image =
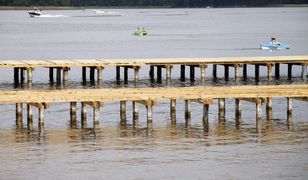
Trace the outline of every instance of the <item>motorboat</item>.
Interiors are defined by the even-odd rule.
[[[288,44],[284,44],[279,42],[268,42],[270,43],[266,43],[260,44],[260,49],[276,50],[285,50],[283,49],[287,50],[291,48],[290,47]]]
[[[30,16],[31,17],[37,17],[42,15],[42,13],[40,9],[36,7],[34,7],[33,10],[28,11],[28,13]]]

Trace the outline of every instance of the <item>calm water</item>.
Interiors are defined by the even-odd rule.
[[[202,107],[198,104],[192,104],[192,119],[190,125],[185,124],[183,102],[177,101],[177,125],[171,124],[169,114],[169,102],[162,100],[154,110],[154,126],[151,131],[146,128],[146,113],[143,106],[140,110],[138,127],[133,127],[132,120],[131,104],[128,103],[127,126],[120,126],[119,103],[107,102],[100,112],[100,124],[98,129],[92,129],[92,113],[89,113],[87,128],[80,128],[80,115],[78,114],[78,128],[71,128],[69,122],[69,104],[54,103],[46,112],[45,129],[38,129],[36,110],[34,114],[34,127],[28,130],[25,118],[23,128],[15,126],[15,105],[0,105],[0,179],[160,179],[308,179],[308,104],[300,101],[293,101],[293,116],[291,121],[287,122],[286,100],[281,98],[273,99],[273,119],[267,120],[263,106],[264,118],[257,131],[255,119],[255,105],[243,102],[243,114],[240,126],[236,126],[234,115],[234,102],[231,98],[227,100],[226,124],[218,123],[217,102],[210,107],[210,131],[204,133],[202,123]],[[248,8],[242,9],[139,9],[128,10],[124,9],[108,10],[122,15],[108,17],[97,15],[90,10],[80,11],[45,11],[46,16],[41,18],[29,18],[26,11],[0,11],[0,59],[68,59],[127,58],[206,57],[241,56],[308,55],[308,8]],[[287,42],[292,48],[287,51],[261,51],[257,49],[259,43],[267,42],[273,36],[283,42]],[[34,81],[33,88],[59,88],[47,84],[47,70],[37,68],[34,72]],[[294,79],[288,80],[286,76],[286,66],[282,64],[282,76],[280,80],[275,80],[270,84],[302,84],[299,67],[294,67]],[[12,69],[0,69],[0,89],[14,89]],[[104,72],[104,87],[131,87],[134,83],[115,85],[114,68],[106,68]],[[74,67],[70,72],[69,88],[98,88],[89,86],[84,87],[80,85],[80,69]],[[154,87],[165,86],[165,81],[161,84],[148,81],[148,69],[144,67],[141,71],[140,87]],[[174,67],[171,86],[200,86],[199,78],[195,83],[179,82],[179,67]],[[207,72],[208,77],[206,85],[235,85],[234,80],[225,81],[222,77],[223,71],[219,73],[220,79],[214,80],[210,77],[211,66]],[[259,83],[255,83],[253,67],[249,67],[249,81],[241,81],[240,85],[268,84],[266,77],[262,78]],[[145,37],[137,37],[130,35],[138,26],[146,28],[151,35]],[[265,77],[265,69],[261,68],[261,74]],[[234,72],[230,68],[231,78]]]

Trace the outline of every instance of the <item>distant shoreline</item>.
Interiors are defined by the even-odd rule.
[[[86,7],[80,6],[36,6],[43,10],[73,10],[92,9],[142,9],[151,9],[168,8],[172,9],[177,8],[208,8],[206,7],[180,7],[160,6],[90,6]],[[308,7],[308,4],[279,4],[279,5],[259,6],[255,7],[245,6],[240,6],[222,7],[213,7],[216,8],[261,8],[280,7]],[[30,10],[35,6],[0,6],[0,10]]]

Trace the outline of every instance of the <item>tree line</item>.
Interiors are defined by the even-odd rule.
[[[245,6],[249,7],[258,6],[264,6],[282,4],[308,4],[308,0],[0,0],[0,6],[156,6],[179,7],[209,7],[207,6],[216,7],[224,7]]]

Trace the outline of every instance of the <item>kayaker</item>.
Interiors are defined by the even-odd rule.
[[[275,45],[276,43],[277,45],[276,38],[272,37],[271,40],[271,44]]]

